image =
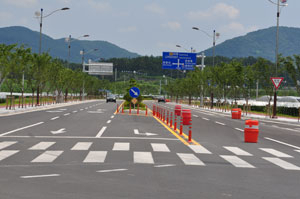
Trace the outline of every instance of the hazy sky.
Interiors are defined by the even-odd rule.
[[[75,38],[88,33],[90,36],[89,40],[104,40],[115,44],[130,51],[138,53],[142,55],[161,55],[163,51],[185,51],[174,47],[178,44],[187,49],[194,48],[198,51],[201,51],[212,46],[212,39],[199,31],[191,30],[194,25],[211,34],[215,28],[221,35],[217,43],[239,36],[243,35],[250,31],[265,28],[276,25],[276,6],[272,4],[267,0],[0,0],[0,27],[15,26],[24,26],[34,30],[39,31],[39,24],[38,20],[34,18],[34,13],[42,8],[44,9],[44,14],[63,7],[69,7],[71,10],[58,12],[44,19],[42,32],[55,39],[66,37],[71,34]],[[300,0],[288,0],[288,6],[283,8],[280,19],[280,26],[300,27]]]

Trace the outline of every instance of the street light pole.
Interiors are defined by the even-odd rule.
[[[216,31],[214,29],[213,32],[213,68],[215,65],[215,49],[216,37],[215,39],[216,35]]]
[[[41,8],[40,19],[40,33],[39,48],[39,56],[41,54],[41,50],[42,40],[42,26],[43,12],[43,8]]]
[[[71,48],[70,44],[71,40],[71,35],[69,35],[68,42],[68,67],[69,69],[70,59],[70,46]]]

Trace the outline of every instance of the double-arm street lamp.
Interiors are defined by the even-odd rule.
[[[83,35],[73,39],[70,34],[69,37],[64,40],[67,42],[68,42],[68,67],[69,69],[70,59],[70,54],[71,42],[72,42],[84,37],[89,37],[89,35],[88,34],[84,35]]]

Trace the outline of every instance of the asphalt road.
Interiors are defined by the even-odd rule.
[[[244,143],[244,120],[232,120],[228,115],[190,107],[192,111],[193,127],[192,125],[194,144],[188,144],[185,137],[178,136],[178,132],[173,131],[165,124],[152,116],[150,110],[148,116],[141,115],[115,114],[116,104],[103,101],[95,101],[87,103],[9,116],[0,118],[0,187],[1,199],[14,199],[19,198],[41,199],[66,198],[70,199],[95,198],[132,198],[136,199],[147,198],[192,198],[234,198],[238,199],[269,198],[275,199],[290,198],[299,198],[300,166],[300,125],[266,120],[260,120],[260,134],[258,143]],[[163,104],[159,104],[169,110],[174,110],[174,104]],[[147,101],[148,106],[152,107],[155,102]],[[187,126],[183,131],[187,134]]]

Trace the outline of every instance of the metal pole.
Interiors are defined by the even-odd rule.
[[[40,33],[39,48],[39,56],[41,54],[41,50],[42,40],[42,26],[43,12],[43,8],[41,8],[40,24]]]
[[[276,38],[276,56],[275,54],[276,60],[275,59],[276,63],[276,68],[275,73],[276,71],[276,78],[278,74],[278,47],[279,31],[279,25],[280,9],[280,0],[278,0],[277,3],[277,21]],[[277,103],[277,96],[276,89],[274,86],[274,97],[273,112],[273,116],[271,117],[275,118],[277,114],[276,110],[277,108],[276,109]]]
[[[22,107],[23,109],[24,101],[24,71],[23,69],[22,80]]]
[[[68,46],[68,67],[69,69],[70,59],[70,49],[71,45],[70,47],[71,39],[71,35],[69,35]]]
[[[161,79],[160,82],[160,88],[159,93],[161,96]]]
[[[259,80],[257,80],[256,85],[256,101],[258,98],[258,92],[259,84]]]
[[[215,59],[214,61],[215,57],[215,39],[216,33],[214,29],[213,32],[213,66],[215,66]]]

